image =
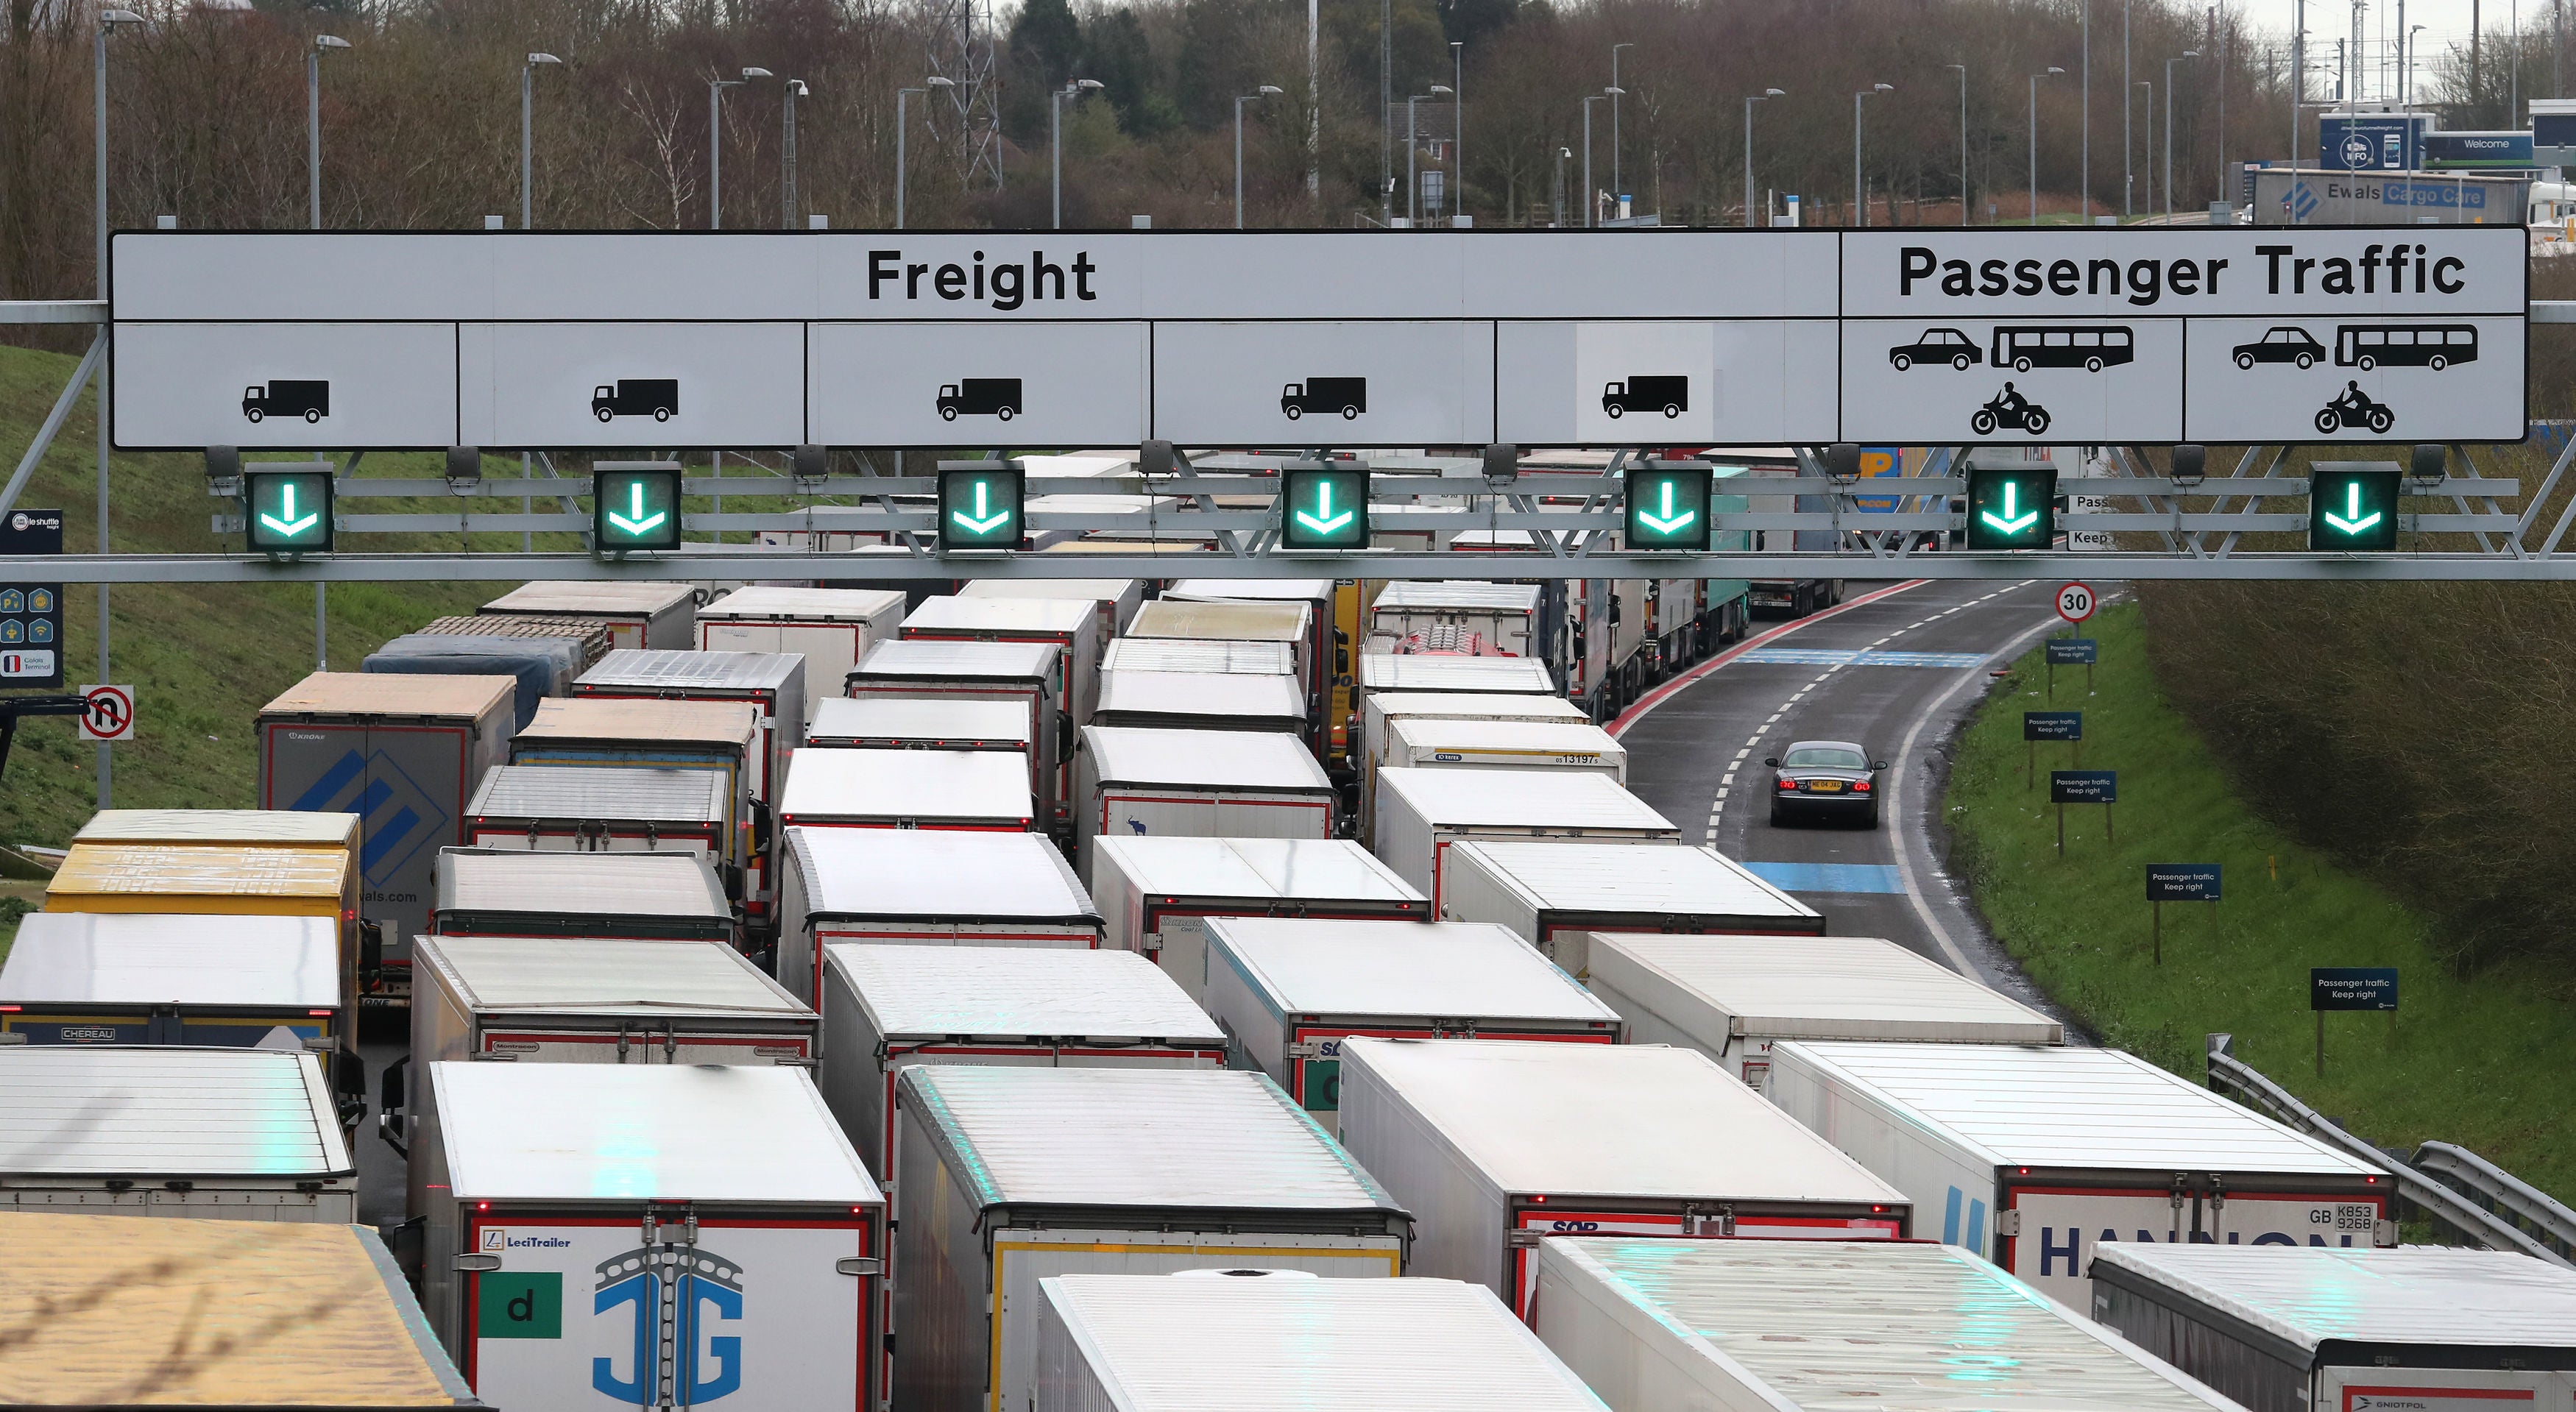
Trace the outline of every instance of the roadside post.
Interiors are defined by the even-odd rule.
[[[2164,901],[2216,903],[2221,900],[2222,874],[2220,863],[2201,864],[2147,864],[2145,873],[2146,895],[2151,904],[2153,965],[2161,966],[2161,906]]]
[[[2398,1002],[2399,971],[2393,967],[2318,967],[2311,970],[2311,1008],[2316,1014],[2316,1075],[2322,1079],[2324,1071],[2325,1014],[2330,1011],[2388,1011],[2392,1033]]]
[[[2054,699],[2054,669],[2060,665],[2084,665],[2087,669],[2087,694],[2091,695],[2093,687],[2093,669],[2098,657],[2097,640],[2088,638],[2056,638],[2045,641],[2045,658],[2048,669],[2048,697]]]
[[[2105,809],[2106,842],[2116,843],[2111,807],[2116,801],[2116,771],[2052,771],[2051,780],[2051,802],[2057,806],[2057,852],[2062,859],[2065,847],[2065,806],[2069,804],[2102,804]]]
[[[2028,752],[2026,779],[2030,788],[2036,787],[2036,743],[2043,741],[2066,741],[2074,747],[2070,766],[2080,766],[2080,746],[2083,734],[2082,712],[2024,711],[2024,735]]]

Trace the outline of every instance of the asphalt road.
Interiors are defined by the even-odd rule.
[[[359,1032],[360,1052],[365,1061],[368,1085],[368,1110],[351,1139],[358,1171],[359,1223],[373,1226],[389,1225],[406,1218],[406,1160],[378,1136],[376,1099],[384,1068],[409,1052],[408,1010],[376,1007],[363,1014]]]
[[[1831,934],[1886,937],[2052,1012],[1985,932],[1973,909],[1941,870],[1933,830],[1950,742],[1959,722],[1981,700],[1988,673],[2057,622],[2053,581],[1851,583],[1844,606],[1797,622],[1757,621],[1755,638],[1691,682],[1613,723],[1629,753],[1630,789],[1684,828],[1686,837],[1749,864],[1826,915]],[[1768,822],[1769,771],[1760,763],[1796,739],[1856,741],[1893,767],[1883,774],[1882,824],[1874,830],[1830,823],[1775,827]]]

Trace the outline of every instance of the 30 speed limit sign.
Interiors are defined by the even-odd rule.
[[[2090,618],[2097,608],[2098,600],[2094,591],[2089,585],[2079,582],[2070,582],[2062,586],[2057,592],[2055,604],[2057,613],[2066,622],[2079,624]]]
[[[134,687],[130,685],[104,685],[86,684],[78,687],[88,709],[79,719],[79,732],[82,739],[109,743],[131,741],[134,737]]]

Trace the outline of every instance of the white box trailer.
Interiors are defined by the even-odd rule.
[[[1160,601],[1176,604],[1195,603],[1292,604],[1307,608],[1305,641],[1298,651],[1307,666],[1313,714],[1319,722],[1337,675],[1347,674],[1348,646],[1336,643],[1335,580],[1328,578],[1308,579],[1183,579],[1174,581],[1162,592]]]
[[[1055,688],[1060,712],[1070,717],[1070,730],[1089,723],[1096,702],[1098,659],[1110,636],[1096,602],[1065,598],[1003,598],[935,596],[926,599],[908,613],[901,630],[903,640],[928,641],[1041,642],[1058,646]]]
[[[1305,601],[1272,602],[1228,601],[1187,602],[1165,597],[1143,604],[1124,632],[1127,638],[1205,640],[1283,644],[1291,648],[1294,673],[1306,698],[1310,718],[1319,713],[1330,676],[1331,655],[1315,651],[1317,608]]]
[[[809,748],[798,751],[779,809],[779,826],[1026,832],[1040,827],[1041,819],[1019,757],[1000,752]]]
[[[1222,1028],[1144,957],[1124,951],[837,943],[826,945],[822,1000],[825,1055],[818,1080],[826,1101],[878,1181],[892,1190],[897,1078],[902,1069],[922,1064],[1121,1068],[1225,1068],[1228,1050]]]
[[[1442,920],[1503,920],[1489,917],[1452,916],[1444,910],[1447,855],[1460,843],[1483,839],[1514,840],[1547,839],[1596,845],[1681,846],[1680,829],[1624,787],[1602,775],[1572,771],[1525,769],[1456,770],[1420,767],[1385,767],[1376,772],[1379,806],[1375,851],[1409,881],[1429,894]]]
[[[1369,774],[1371,785],[1385,768],[1502,769],[1574,770],[1602,775],[1625,786],[1628,754],[1613,736],[1590,722],[1408,718],[1389,722],[1382,753]],[[1364,801],[1364,834],[1370,837],[1378,801]]]
[[[104,1045],[0,1045],[0,1210],[347,1224],[357,1220],[357,1171],[319,1055],[298,1050]]]
[[[1529,658],[1544,656],[1537,649],[1541,591],[1539,585],[1475,580],[1388,582],[1372,605],[1365,651],[1385,653],[1409,637],[1438,627],[1473,634],[1506,655]]]
[[[1410,921],[1430,921],[1428,899],[1352,840],[1128,836],[1097,839],[1091,863],[1091,891],[1108,919],[1107,946],[1147,953],[1195,998],[1205,997],[1205,921],[1220,916],[1279,916]]]
[[[1058,849],[1042,836],[1023,833],[864,830],[798,827],[785,831],[785,908],[776,973],[788,990],[811,1003],[822,994],[823,953],[832,942],[981,947],[1095,949],[1102,943],[1103,919]]]
[[[1827,926],[1824,916],[1710,846],[1687,846],[1646,851],[1593,849],[1580,843],[1479,838],[1457,844],[1446,852],[1441,919],[1496,922],[1517,930],[1578,979],[1588,976],[1590,940],[1602,933],[1753,934],[1822,936]]]
[[[1087,872],[1094,843],[1101,837],[1175,834],[1202,837],[1331,838],[1336,832],[1339,795],[1304,740],[1289,734],[1092,726],[1083,731],[1077,761],[1075,835],[1079,866]]]
[[[722,775],[736,820],[732,852],[743,860],[771,846],[772,800],[754,793],[753,784],[761,767],[763,742],[757,707],[741,702],[648,700],[583,697],[542,702],[535,718],[509,742],[508,764],[615,769],[667,769],[712,770]]]
[[[531,851],[615,852],[675,850],[699,853],[718,864],[720,872],[738,876],[743,861],[736,847],[741,840],[729,778],[720,770],[519,765],[495,767],[486,774],[466,813],[467,842],[470,846]]]
[[[91,1045],[184,1045],[337,1051],[354,1025],[353,1000],[344,989],[338,922],[327,917],[35,912],[23,918],[0,972],[0,1043]]]
[[[1455,1281],[1415,1278],[1380,1281],[1240,1277],[1256,1271],[1208,1271],[1174,1276],[1069,1275],[1043,1280],[1033,1412],[1202,1412],[1215,1408],[1283,1408],[1326,1404],[1426,1412],[1605,1412],[1599,1399],[1484,1288]]]
[[[1377,691],[1358,697],[1357,747],[1353,763],[1359,778],[1360,838],[1373,842],[1374,772],[1386,753],[1392,723],[1407,719],[1497,721],[1534,721],[1564,724],[1591,724],[1589,715],[1562,697],[1532,692],[1491,693]]]
[[[1001,1412],[1022,1407],[1036,1366],[1039,1279],[1074,1273],[1159,1274],[1210,1266],[1256,1265],[1346,1276],[1392,1277],[1401,1273],[1409,1218],[1367,1173],[1264,1077],[1236,1070],[919,1066],[903,1069],[898,1082],[894,1406],[910,1412]]]
[[[1899,1239],[1908,1235],[1909,1203],[1900,1191],[1798,1125],[1696,1051],[1671,1047],[1352,1037],[1342,1044],[1340,1139],[1415,1217],[1413,1273],[1482,1282],[1526,1320],[1536,1286],[1535,1247],[1554,1235],[1619,1233],[1716,1238]]]
[[[415,1141],[432,1175],[424,1219],[423,1307],[479,1395],[502,1408],[719,1406],[864,1409],[877,1405],[875,1287],[883,1257],[884,1203],[803,1070],[777,1067],[439,1062],[426,1066],[431,1104]]]
[[[527,583],[482,606],[480,613],[596,619],[608,627],[611,649],[682,650],[691,647],[696,591],[689,583],[661,581],[540,581]]]
[[[1299,678],[1295,645],[1281,642],[1257,642],[1196,639],[1119,637],[1108,644],[1101,661],[1102,671],[1167,671],[1257,674]]]
[[[1308,728],[1303,696],[1292,677],[1257,674],[1121,670],[1101,672],[1098,699],[1091,721],[1102,726],[1177,729],[1206,729],[1301,734]]]
[[[1077,599],[1093,603],[1103,623],[1103,643],[1118,636],[1144,601],[1143,581],[1132,579],[971,579],[956,590],[962,597],[1012,599]]]
[[[1558,688],[1545,661],[1533,658],[1444,654],[1401,654],[1367,651],[1360,656],[1358,680],[1364,695],[1379,692],[1458,692],[1482,694],[1557,694]]]
[[[1072,755],[1075,741],[1060,703],[1057,662],[1062,650],[1050,643],[1025,643],[899,640],[878,645],[848,676],[845,695],[855,699],[942,700],[1016,703],[1025,711],[1033,744],[1027,763],[1029,787],[1050,822],[1062,818],[1062,766]]]
[[[486,848],[444,849],[439,859],[437,905],[431,916],[431,934],[447,936],[593,936],[653,940],[704,939],[739,944],[738,916],[709,860],[685,851],[574,854]]]
[[[1507,928],[1488,924],[1233,917],[1207,920],[1207,1003],[1247,1067],[1257,1068],[1278,1083],[1330,1132],[1338,1123],[1340,1043],[1351,1036],[1509,1040],[1617,1044],[1626,1036],[1619,1016]]]
[[[1547,1241],[1538,1252],[1537,1333],[1617,1412],[1657,1412],[1686,1407],[1808,1412],[1864,1406],[1895,1408],[2041,1408],[2060,1412],[2243,1412],[2227,1399],[1973,1255],[1931,1243],[1697,1242],[1602,1236]]]
[[[2576,1405],[2576,1272],[2514,1252],[2421,1246],[2388,1249],[2104,1243],[2090,1262],[2093,1316],[2130,1342],[2260,1412],[2346,1412],[2365,1408],[2428,1412],[2496,1412]]]
[[[895,639],[906,612],[905,593],[881,589],[833,589],[775,585],[747,585],[695,609],[696,645],[701,651],[800,654],[805,658],[806,704],[808,722],[821,702],[835,697],[851,668],[878,642]]]
[[[1625,1019],[1636,1042],[1687,1045],[1708,1054],[1757,1091],[1767,1091],[1772,1047],[1783,1039],[1841,1039],[2055,1045],[2066,1042],[2062,1023],[1890,940],[1858,937],[1652,934],[1596,932],[1588,937],[1588,987]]]
[[[2091,1296],[2083,1275],[2098,1240],[2305,1243],[2308,1237],[2365,1247],[2394,1241],[2394,1225],[2385,1226],[2392,1181],[2376,1169],[2122,1051],[2077,1047],[1847,1041],[1783,1041],[1774,1045],[1769,1095],[1782,1109],[1903,1190],[1923,1214],[1922,1234],[1931,1235],[1937,1210],[1941,1239],[1987,1256],[2052,1298],[2083,1309]]]
[[[822,700],[807,730],[809,748],[907,749],[996,751],[1028,756],[1037,743],[1025,709],[1016,703],[998,702],[836,697]]]

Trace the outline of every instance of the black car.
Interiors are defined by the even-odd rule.
[[[1915,343],[1894,346],[1888,352],[1894,368],[1902,373],[1917,363],[1935,365],[1943,363],[1962,371],[1983,361],[1983,352],[1979,345],[1960,330],[1944,327],[1928,329]]]
[[[2277,326],[2268,330],[2260,340],[2234,346],[2232,352],[2233,360],[2239,368],[2249,370],[2259,364],[2290,363],[2301,369],[2308,369],[2326,357],[2326,348],[2304,329],[2296,326]]]
[[[1770,823],[1776,827],[1795,819],[1834,819],[1854,822],[1873,829],[1879,824],[1879,773],[1889,767],[1885,761],[1873,761],[1862,746],[1850,742],[1813,740],[1793,742],[1783,756],[1768,757],[1764,763],[1776,771],[1770,806]]]

